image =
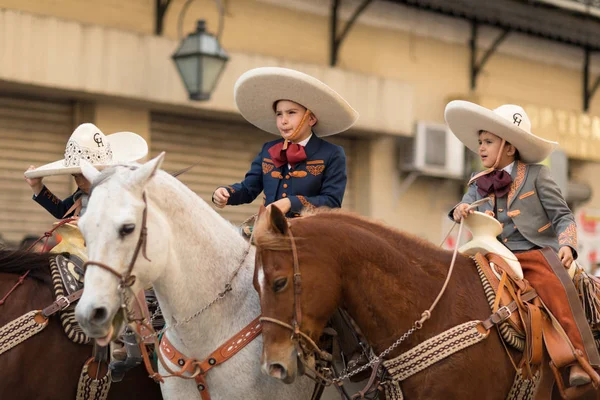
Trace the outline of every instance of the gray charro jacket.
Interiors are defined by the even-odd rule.
[[[497,220],[502,223],[503,229],[501,234],[498,238],[512,251],[528,250],[534,248],[552,247],[556,252],[561,247],[568,245],[573,249],[574,258],[577,258],[577,234],[575,220],[573,215],[562,195],[558,186],[552,177],[549,169],[545,166],[537,164],[526,164],[516,160],[511,175],[513,180],[508,194],[498,199],[492,197],[494,204],[485,203],[477,208],[477,212],[493,211]],[[477,186],[476,182],[470,185],[467,192],[460,203],[471,203],[483,197],[477,192]],[[451,220],[455,205],[449,213]]]

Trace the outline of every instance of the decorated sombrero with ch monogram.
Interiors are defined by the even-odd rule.
[[[99,169],[118,164],[134,162],[146,156],[148,152],[147,142],[140,136],[132,132],[119,132],[106,135],[92,123],[84,123],[75,129],[68,141],[65,150],[63,159],[42,166],[24,173],[27,178],[39,178],[47,176],[81,173],[80,160],[84,159]]]
[[[280,100],[288,100],[299,104],[311,111],[316,117],[318,121],[312,128],[313,133],[321,137],[331,135],[345,131],[355,124],[358,119],[359,115],[337,92],[316,78],[295,70],[277,67],[263,67],[250,70],[241,75],[235,84],[234,93],[235,102],[242,116],[250,123],[265,131],[280,136],[276,123],[274,104]]]
[[[520,159],[526,163],[539,163],[549,156],[559,143],[541,138],[532,133],[530,119],[522,107],[510,104],[503,105],[493,110],[489,109],[467,101],[457,100],[449,103],[445,110],[445,118],[451,131],[468,148],[475,153],[479,153],[479,131],[487,131],[505,140],[518,150]]]

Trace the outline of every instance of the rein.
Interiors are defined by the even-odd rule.
[[[68,218],[61,221],[54,227],[49,231],[46,232],[33,243],[28,247],[26,251],[30,251],[33,247],[43,239],[44,239],[44,249],[45,249],[50,238],[53,234],[56,229],[65,224],[77,219],[72,217],[73,218]],[[31,270],[27,270],[24,274],[20,276],[18,280],[15,284],[0,300],[0,307],[4,304],[9,296],[21,285],[22,285],[26,277],[27,277]]]

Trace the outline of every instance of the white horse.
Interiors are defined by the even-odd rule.
[[[185,355],[203,360],[224,342],[231,338],[260,314],[259,298],[252,284],[254,269],[254,247],[247,254],[248,244],[230,223],[217,214],[212,208],[182,183],[159,169],[165,153],[139,167],[117,166],[101,173],[88,164],[82,167],[83,174],[94,186],[85,215],[78,222],[86,241],[89,259],[106,264],[120,274],[126,273],[140,235],[144,207],[143,192],[147,200],[147,260],[140,251],[132,270],[137,279],[132,287],[136,293],[143,288],[153,285],[169,330],[165,334],[174,347]],[[206,376],[211,399],[309,399],[314,383],[304,376],[289,386],[261,372],[262,335],[224,363],[210,370]],[[107,270],[90,264],[85,274],[85,291],[75,310],[77,319],[88,336],[107,342],[123,328],[115,317],[121,305],[118,278]],[[194,379],[166,378],[161,387],[164,399],[192,399],[200,398]],[[183,322],[217,297],[240,265],[239,274],[233,279],[230,292],[188,322]],[[169,362],[170,369],[179,370],[180,366]],[[159,372],[165,375],[165,369],[161,366]]]

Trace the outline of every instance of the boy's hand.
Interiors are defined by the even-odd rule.
[[[573,254],[571,247],[567,246],[562,246],[559,250],[558,256],[562,263],[565,268],[570,268],[572,262],[574,261]]]
[[[220,187],[221,188],[217,188],[213,194],[212,199],[213,203],[219,208],[224,208],[227,204],[228,200],[230,197],[230,195],[226,188]]]
[[[270,204],[269,207],[274,206],[280,209],[283,214],[286,214],[291,208],[291,201],[287,198],[283,198],[281,199],[276,201]]]
[[[26,178],[25,176],[25,180],[31,188],[33,192],[36,196],[40,193],[43,187],[42,178]],[[27,170],[28,171],[36,169],[36,167],[32,165],[31,164]]]
[[[460,222],[461,218],[465,218],[469,215],[467,214],[471,214],[475,211],[473,210],[467,210],[470,204],[464,203],[459,204],[454,210],[453,215],[455,222]]]

